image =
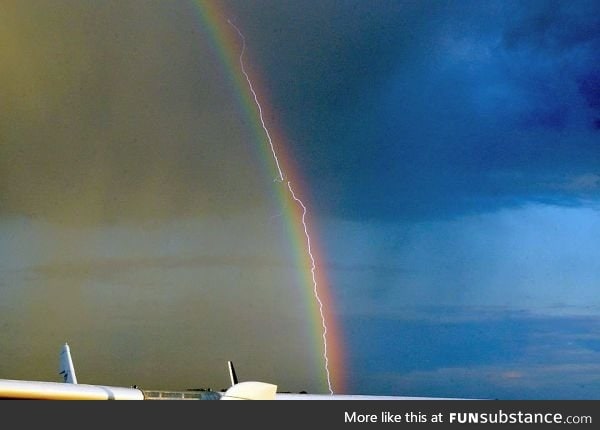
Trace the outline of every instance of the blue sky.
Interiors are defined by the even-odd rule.
[[[299,172],[315,238],[324,252],[318,268],[328,275],[346,350],[348,390],[357,393],[499,398],[599,398],[600,389],[600,262],[600,61],[600,9],[596,1],[262,1],[216,1],[247,37],[247,60],[258,73],[270,113],[266,124],[283,131],[285,148]],[[0,378],[52,379],[60,343],[68,340],[83,375],[99,383],[174,388],[192,385],[226,386],[225,361],[233,358],[250,378],[277,381],[283,390],[324,390],[315,357],[315,342],[308,330],[306,293],[271,182],[257,158],[251,118],[241,112],[236,90],[191,2],[130,1],[95,4],[66,0],[48,5],[33,1],[9,2],[0,7],[1,62],[0,97],[9,102],[0,107],[0,341],[7,356],[0,360]],[[160,371],[167,362],[173,367],[168,377]],[[185,358],[173,365],[172,351]],[[123,357],[129,364],[114,368]]]

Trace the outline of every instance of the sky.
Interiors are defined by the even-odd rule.
[[[171,389],[228,387],[227,359],[234,361],[239,379],[271,381],[282,391],[328,392],[328,381],[336,393],[515,399],[600,399],[600,190],[600,4],[595,1],[411,1],[139,0],[90,2],[79,0],[20,0],[0,4],[0,266],[0,379],[57,380],[60,345],[69,342],[79,382]],[[243,44],[228,19],[245,37],[244,59],[277,154],[285,161],[285,182],[280,180],[239,62]],[[300,208],[284,187],[289,181],[303,204],[319,282],[313,290],[300,222],[286,207]],[[324,317],[329,327],[324,338],[314,293],[325,299]]]

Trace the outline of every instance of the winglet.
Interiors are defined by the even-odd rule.
[[[62,348],[60,354],[59,369],[59,373],[63,378],[63,382],[68,383],[77,384],[77,380],[72,359],[71,357],[70,350],[68,343],[65,343]]]
[[[230,376],[231,386],[235,385],[238,383],[238,379],[232,361],[228,361],[228,367]]]

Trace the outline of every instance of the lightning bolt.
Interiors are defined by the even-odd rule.
[[[279,182],[286,182],[290,197],[301,207],[302,211],[301,221],[306,241],[306,251],[311,263],[311,272],[314,298],[318,304],[322,327],[323,351],[323,355],[328,387],[330,394],[334,395],[329,368],[327,337],[327,327],[324,315],[323,303],[319,296],[316,275],[316,263],[311,248],[311,241],[306,220],[307,208],[300,198],[295,193],[291,182],[286,180],[277,155],[269,130],[264,121],[262,108],[250,78],[246,71],[243,59],[246,47],[246,41],[245,37],[238,27],[229,20],[228,22],[235,30],[239,36],[242,42],[241,52],[239,56],[239,60],[240,66],[256,105],[258,109],[260,122],[268,141],[273,158],[278,172],[278,176],[275,180]]]

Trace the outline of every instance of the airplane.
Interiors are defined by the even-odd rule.
[[[229,388],[223,391],[201,390],[172,391],[166,390],[145,390],[134,385],[130,387],[83,384],[78,382],[68,343],[64,343],[60,351],[59,362],[59,372],[64,382],[0,379],[0,399],[59,400],[468,400],[456,398],[395,396],[373,395],[333,394],[285,393],[277,392],[277,385],[259,381],[239,381],[232,361],[228,361],[228,367],[231,384]]]

